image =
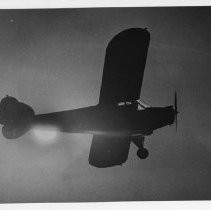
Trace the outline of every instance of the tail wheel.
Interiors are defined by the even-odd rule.
[[[139,149],[137,152],[137,156],[141,159],[146,159],[149,155],[149,153],[147,149],[145,148],[141,148],[143,149]]]

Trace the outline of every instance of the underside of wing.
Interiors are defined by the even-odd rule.
[[[103,76],[100,94],[99,104],[117,104],[118,102],[131,101],[139,99],[142,83],[147,54],[150,38],[150,34],[146,29],[136,28],[132,28],[123,31],[118,34],[110,41],[106,50],[105,62],[104,65]]]
[[[130,146],[130,137],[128,136],[121,136],[123,137],[117,136],[95,135],[94,134],[93,138],[89,156],[89,163],[94,166],[99,168],[112,167],[110,166],[120,165],[124,163],[127,160]]]

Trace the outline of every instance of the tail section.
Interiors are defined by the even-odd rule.
[[[15,98],[10,96],[7,96],[1,100],[0,105],[0,122],[3,126],[2,131],[3,136],[8,139],[14,139],[19,137],[26,133],[30,128],[30,125],[34,117],[34,113],[33,109],[29,106],[25,104],[20,102],[16,99]]]

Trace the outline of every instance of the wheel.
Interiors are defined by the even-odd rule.
[[[149,153],[147,149],[145,148],[141,148],[143,149],[139,149],[137,152],[137,156],[141,159],[146,159],[148,157]]]

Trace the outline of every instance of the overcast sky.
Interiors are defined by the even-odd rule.
[[[6,140],[0,133],[0,202],[53,202],[86,201],[158,200],[211,199],[211,171],[210,167],[211,149],[211,120],[210,116],[211,98],[210,94],[211,86],[210,74],[211,64],[211,7],[202,8],[147,8],[44,10],[0,10],[0,98],[8,94],[32,106],[37,114],[90,106],[98,103],[104,60],[106,46],[113,36],[125,29],[132,27],[148,27],[151,37],[141,95],[141,99],[152,106],[164,106],[173,104],[174,90],[178,92],[178,106],[180,113],[178,117],[178,132],[174,126],[162,128],[146,139],[146,146],[151,154],[147,160],[139,160],[136,156],[137,147],[131,145],[128,161],[122,166],[104,169],[94,168],[88,164],[88,156],[92,135],[59,134],[55,142],[45,144],[37,140],[31,132],[16,140]]]

